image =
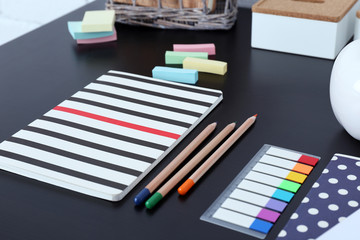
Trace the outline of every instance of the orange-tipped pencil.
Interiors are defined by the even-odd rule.
[[[230,137],[211,155],[193,174],[178,188],[178,193],[182,195],[185,195],[198,180],[207,172],[224,153],[231,147],[256,120],[257,114],[247,119]]]

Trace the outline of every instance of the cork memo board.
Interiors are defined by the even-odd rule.
[[[334,22],[339,22],[354,5],[358,0],[261,0],[253,5],[252,10],[253,12],[269,14],[308,19],[325,21]]]

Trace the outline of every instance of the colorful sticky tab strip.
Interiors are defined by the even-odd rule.
[[[271,147],[266,153],[267,155],[271,155],[274,156],[291,160],[306,164],[313,166],[315,166],[319,160],[319,158],[307,155],[303,155],[298,153],[290,152],[287,151],[279,148],[273,147]]]
[[[313,167],[308,165],[281,158],[273,156],[268,155],[264,155],[259,161],[259,162],[274,166],[284,168],[290,170],[308,175],[312,171]]]
[[[288,204],[297,192],[308,176],[319,159],[318,157],[311,156],[290,150],[276,147],[269,145],[265,145],[261,149],[221,195],[203,215],[200,219],[210,222],[260,238],[265,238],[268,233],[281,215],[285,210]],[[299,162],[301,158],[302,163]]]

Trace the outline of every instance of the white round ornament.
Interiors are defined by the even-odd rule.
[[[337,57],[334,63],[331,75],[330,84],[330,97],[331,105],[337,120],[351,136],[360,141],[360,39],[352,42],[343,48]]]

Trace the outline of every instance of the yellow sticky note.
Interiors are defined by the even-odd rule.
[[[223,75],[227,72],[227,63],[225,62],[214,60],[201,59],[199,58],[186,57],[183,62],[183,68],[186,69],[194,69],[199,71],[200,72],[204,72],[216,74]]]
[[[302,174],[291,171],[286,178],[288,180],[289,180],[302,184],[305,180],[307,177],[307,175]]]
[[[115,11],[113,10],[98,10],[94,11],[86,11],[83,18],[81,25],[81,28],[82,32],[101,32],[112,31],[114,26],[115,20]]]

